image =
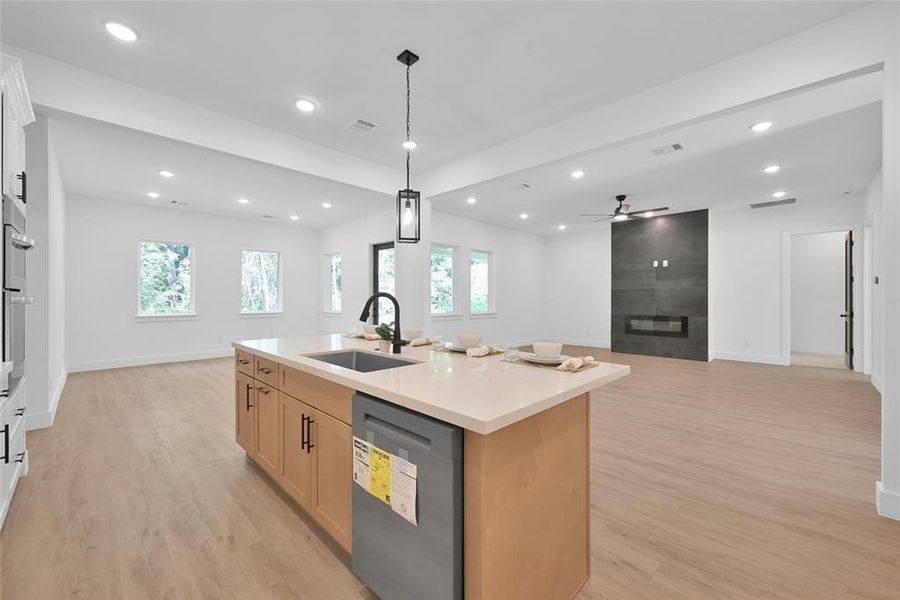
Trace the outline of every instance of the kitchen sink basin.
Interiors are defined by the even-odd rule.
[[[306,355],[309,358],[361,372],[370,372],[418,364],[414,361],[405,360],[388,356],[353,350],[346,351]]]

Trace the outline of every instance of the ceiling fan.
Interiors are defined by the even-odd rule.
[[[612,214],[585,214],[579,215],[585,217],[602,217],[591,222],[594,223],[611,220],[618,221],[624,221],[638,217],[647,218],[651,217],[660,212],[669,210],[669,207],[661,207],[630,211],[630,204],[625,204],[626,194],[621,194],[616,196],[617,206]]]

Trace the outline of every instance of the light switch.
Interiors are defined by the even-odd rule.
[[[664,260],[663,261],[663,267],[668,267],[668,260],[666,259]]]
[[[653,263],[653,267],[656,268],[659,266],[659,262],[658,260],[654,260]]]

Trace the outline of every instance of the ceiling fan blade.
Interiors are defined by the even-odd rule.
[[[645,209],[631,211],[629,214],[635,214],[635,215],[648,212],[661,212],[669,210],[669,207],[659,207],[655,208]]]
[[[582,214],[578,216],[585,217],[612,217],[613,215],[607,213],[604,213],[600,214]]]
[[[605,218],[597,219],[590,222],[592,223],[597,223],[611,220],[614,217],[610,216],[606,216]]]

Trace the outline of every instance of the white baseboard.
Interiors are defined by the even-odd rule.
[[[233,356],[234,351],[231,347],[222,349],[161,355],[144,356],[73,363],[68,365],[68,372],[70,373],[109,369],[167,363],[176,362],[181,362]]]
[[[881,378],[879,376],[872,374],[870,377],[870,381],[873,386],[879,393],[883,395]]]
[[[779,355],[766,355],[746,353],[724,352],[715,352],[711,359],[736,361],[779,365],[786,366],[790,364],[790,360]]]
[[[876,481],[876,504],[877,512],[882,516],[898,520],[900,520],[900,493],[885,490],[881,481]]]
[[[53,424],[60,399],[62,393],[68,376],[68,370],[64,367],[60,374],[57,385],[50,400],[50,407],[48,411],[26,415],[25,420],[25,430],[28,431],[51,427]]]

